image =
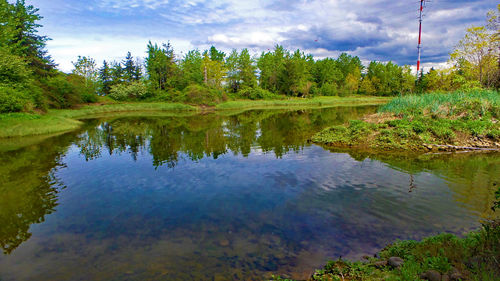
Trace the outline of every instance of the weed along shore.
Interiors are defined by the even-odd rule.
[[[451,234],[441,234],[418,241],[398,241],[386,247],[373,257],[369,256],[363,257],[363,261],[351,262],[341,258],[335,261],[331,261],[323,268],[316,271],[307,281],[342,280],[368,280],[372,281],[403,280],[423,280],[436,281],[449,280],[454,281],[467,280],[496,281],[500,275],[500,269],[498,262],[500,255],[500,220],[486,223],[479,231],[469,233],[465,238],[459,238]],[[274,281],[291,281],[291,279],[280,277],[274,277]]]
[[[74,130],[80,127],[83,123],[78,120],[96,117],[104,114],[108,115],[119,114],[151,115],[153,113],[160,113],[170,115],[175,115],[196,114],[208,111],[227,111],[257,109],[299,109],[344,106],[355,106],[378,105],[388,102],[390,98],[382,97],[353,96],[349,97],[319,97],[306,99],[302,98],[296,98],[273,100],[237,100],[224,102],[213,106],[200,106],[181,103],[164,103],[156,102],[152,103],[142,102],[132,102],[126,103],[112,102],[108,99],[104,99],[102,103],[80,106],[80,108],[59,110],[53,109],[41,114],[18,113],[0,114],[0,138],[6,138],[39,135],[50,134]]]
[[[330,127],[315,135],[311,140],[315,143],[336,147],[344,147],[393,151],[402,151],[407,150],[424,152],[429,151],[500,151],[500,124],[498,120],[500,116],[500,94],[496,91],[479,90],[472,92],[437,93],[422,95],[412,95],[399,97],[380,107],[377,114],[366,116],[361,120],[354,120],[344,125]]]

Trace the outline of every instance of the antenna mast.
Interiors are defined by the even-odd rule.
[[[421,45],[422,29],[423,15],[424,1],[426,0],[420,0],[419,22],[419,30],[418,47],[418,52],[417,71],[417,77],[420,70],[421,56]]]

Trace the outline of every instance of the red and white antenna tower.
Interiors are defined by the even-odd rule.
[[[423,12],[424,4],[425,0],[420,0],[419,22],[419,29],[418,48],[418,52],[417,71],[417,75],[420,70],[421,56],[421,46],[422,28],[423,16]]]

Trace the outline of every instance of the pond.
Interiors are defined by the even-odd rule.
[[[0,255],[0,280],[263,280],[275,273],[303,280],[328,260],[340,257],[359,259],[364,255],[372,255],[395,239],[418,239],[442,232],[461,235],[480,226],[481,221],[499,215],[490,209],[500,177],[500,159],[499,154],[395,155],[356,151],[338,151],[307,143],[310,137],[324,127],[345,122],[376,111],[376,107],[340,107],[334,108],[299,110],[255,110],[240,112],[191,113],[106,116],[87,120],[80,130],[48,138],[13,140],[14,144],[0,143],[0,245],[3,251]]]

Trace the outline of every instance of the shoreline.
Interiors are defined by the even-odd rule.
[[[352,261],[340,259],[330,261],[321,269],[316,270],[307,281],[336,280],[367,280],[371,281],[394,280],[429,280],[433,281],[448,280],[456,281],[463,280],[497,280],[500,276],[500,270],[498,266],[500,230],[500,220],[493,220],[483,224],[480,229],[470,232],[462,239],[452,234],[446,233],[430,236],[419,241],[411,240],[395,240],[373,256],[363,256],[362,261]],[[295,281],[288,278],[274,275],[272,281]]]
[[[34,136],[51,134],[72,131],[80,128],[83,123],[80,120],[98,117],[104,115],[123,114],[160,113],[177,115],[184,113],[196,114],[210,112],[220,112],[275,109],[303,109],[324,108],[340,106],[361,106],[378,105],[383,104],[391,100],[391,98],[371,96],[352,96],[350,97],[322,97],[307,99],[302,99],[298,98],[285,100],[241,100],[225,102],[212,107],[200,106],[196,106],[178,103],[168,103],[152,102],[91,104],[84,105],[76,109],[53,109],[44,114],[15,113],[5,114],[0,114],[0,139],[19,137]]]
[[[370,149],[380,151],[448,152],[479,150],[500,151],[500,146],[499,93],[491,91],[478,91],[469,93],[457,92],[445,94],[436,93],[419,96],[404,96],[396,98],[379,108],[378,113],[371,115],[367,115],[358,120],[354,120],[342,125],[329,127],[310,138],[313,143],[340,148]]]

